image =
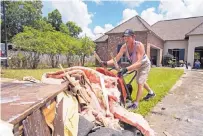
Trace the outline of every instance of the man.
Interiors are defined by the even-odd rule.
[[[195,68],[198,69],[199,69],[201,64],[199,60],[197,59],[195,62]]]
[[[132,30],[128,29],[124,32],[123,36],[125,43],[121,48],[119,52],[116,57],[116,59],[118,62],[125,52],[128,58],[129,58],[132,63],[130,66],[123,68],[118,72],[118,75],[122,76],[123,75],[129,71],[137,70],[137,75],[136,79],[138,86],[137,96],[135,101],[127,107],[130,108],[135,109],[137,108],[142,95],[143,90],[143,86],[148,92],[148,93],[146,97],[144,97],[144,100],[148,100],[153,97],[155,96],[155,94],[146,82],[150,69],[151,65],[150,61],[145,52],[145,48],[143,44],[141,42],[133,40],[135,39],[135,37],[134,33]],[[110,61],[102,61],[102,65],[106,66],[109,65],[114,65],[113,60],[108,60]]]

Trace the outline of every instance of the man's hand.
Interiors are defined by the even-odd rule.
[[[101,61],[100,65],[101,63],[101,66],[103,66],[107,67],[107,61]]]
[[[128,72],[127,68],[121,68],[119,72],[118,73],[119,78],[120,77],[124,75],[124,74]]]

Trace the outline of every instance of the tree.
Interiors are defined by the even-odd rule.
[[[50,23],[48,23],[42,19],[40,20],[36,20],[34,23],[33,28],[39,30],[43,32],[50,31],[54,31],[54,29]]]
[[[89,48],[94,48],[95,46],[94,42],[88,37],[84,36],[86,37],[80,39],[80,44],[78,48],[76,49],[76,53],[80,58],[81,65],[84,66],[85,62],[85,58],[89,56],[91,53],[92,55],[91,49]]]
[[[32,28],[33,27],[26,27],[25,25],[24,30],[24,32],[22,32],[14,36],[12,40],[13,42],[17,47],[18,48],[27,52],[28,52],[29,56],[28,56],[30,67],[34,69],[37,68],[38,64],[39,64],[40,60],[39,58],[42,53],[43,55],[44,48],[46,43],[45,41],[43,32],[40,31]]]
[[[60,13],[56,8],[55,10],[48,14],[48,22],[58,31],[60,31],[60,26],[62,23],[62,17]]]
[[[63,22],[60,26],[59,30],[61,30],[59,31],[68,35],[70,34],[69,30],[65,24]]]
[[[64,53],[66,49],[65,46],[65,45],[67,42],[66,38],[66,34],[62,33],[58,31],[52,31],[54,32],[46,31],[48,32],[44,33],[46,35],[45,40],[46,38],[46,49],[44,53],[48,54],[49,56],[49,58],[51,62],[51,66],[54,68],[58,66],[59,58],[60,54]]]
[[[42,10],[42,2],[40,1],[5,1],[6,9],[6,24],[7,28],[8,40],[11,40],[12,37],[20,32],[22,32],[23,28],[23,26],[33,26],[35,20],[39,20],[41,18]],[[5,21],[3,19],[1,26],[1,32],[4,33],[4,23]],[[5,40],[4,35],[1,35],[2,42],[3,41]],[[1,0],[1,4],[2,6],[2,2]]]
[[[70,36],[77,38],[78,38],[79,33],[83,32],[82,31],[82,30],[79,26],[75,25],[77,24],[71,21],[68,21],[66,24],[67,28],[68,27],[70,34]]]

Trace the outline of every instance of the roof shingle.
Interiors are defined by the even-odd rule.
[[[180,40],[185,39],[185,35],[196,27],[203,22],[203,16],[199,16],[201,17],[196,17],[184,18],[178,19],[166,20],[160,21],[151,26],[152,30],[159,36],[164,40]]]
[[[140,20],[140,17],[139,16],[135,16],[130,19],[126,21],[119,25],[107,32],[106,33],[106,34],[117,33],[122,33],[127,29],[132,29],[134,31],[146,31],[148,30]]]
[[[194,35],[203,34],[203,23],[201,23],[201,24],[187,34],[189,36],[190,35]]]
[[[100,37],[93,42],[104,42],[108,39],[108,35],[104,35]]]

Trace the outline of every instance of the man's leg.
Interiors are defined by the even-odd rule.
[[[144,87],[148,92],[149,94],[152,90],[146,82],[144,83]]]
[[[146,82],[144,85],[144,87],[148,92],[148,94],[142,99],[144,100],[148,100],[153,97],[155,96],[155,94]]]
[[[143,84],[138,84],[138,89],[136,98],[135,102],[139,103],[140,100],[142,96],[143,88]]]
[[[143,88],[144,84],[142,84],[136,83],[138,84],[138,88],[137,92],[136,99],[133,103],[129,103],[131,104],[126,107],[132,109],[137,109],[139,102],[142,96]]]

